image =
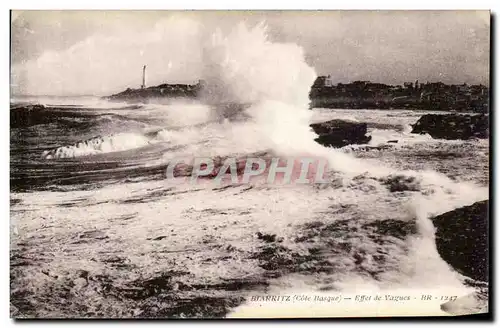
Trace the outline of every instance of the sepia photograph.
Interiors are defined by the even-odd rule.
[[[19,319],[127,319],[342,318],[489,317],[490,239],[490,41],[492,13],[482,10],[10,10],[10,227],[10,318]]]

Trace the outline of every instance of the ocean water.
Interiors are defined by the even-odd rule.
[[[110,103],[96,97],[37,97],[12,99],[11,107],[27,101],[47,106],[31,121],[11,129],[11,314],[20,317],[164,317],[360,315],[447,314],[439,309],[445,296],[461,297],[474,291],[470,284],[439,257],[434,241],[434,228],[429,217],[488,198],[488,140],[448,141],[410,133],[410,126],[424,113],[410,110],[355,110],[307,109],[308,92],[316,73],[305,63],[299,46],[268,43],[264,28],[246,29],[242,27],[226,37],[214,33],[208,57],[214,64],[206,75],[210,89],[207,98],[198,102],[175,100],[161,104]],[[209,178],[192,185],[165,178],[165,165],[173,158],[248,156],[261,153],[277,156],[318,156],[328,160],[327,184],[269,184],[259,181],[247,184],[219,185]],[[372,139],[369,145],[351,145],[340,149],[326,148],[314,142],[315,136],[307,124],[335,118],[367,122]],[[326,298],[351,295],[353,300],[333,305],[329,302],[266,302],[251,296],[295,295]],[[377,294],[416,298],[428,293],[439,298],[428,303],[396,302],[354,302],[355,296]]]

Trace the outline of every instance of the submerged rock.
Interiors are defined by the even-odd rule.
[[[387,177],[379,179],[382,184],[386,186],[389,190],[391,192],[415,191],[421,190],[420,182],[415,177],[395,174],[396,175],[391,175]]]
[[[427,114],[421,117],[413,127],[411,133],[420,134],[429,134],[432,138],[439,139],[459,139],[466,140],[472,138],[480,138],[485,139],[489,137],[489,119],[488,115],[481,114],[475,115],[467,115],[451,114],[447,115]]]
[[[331,120],[326,122],[311,124],[311,127],[318,136],[315,141],[324,146],[329,146],[339,148],[351,144],[366,144],[371,140],[371,136],[366,136],[367,130],[367,124],[340,120]]]
[[[271,243],[276,241],[276,234],[264,234],[260,232],[257,232],[257,238],[266,242]]]
[[[436,229],[436,243],[437,249],[441,257],[456,270],[462,274],[475,280],[488,281],[488,223],[489,217],[488,208],[489,200],[477,202],[470,206],[462,207],[435,217],[431,219]]]

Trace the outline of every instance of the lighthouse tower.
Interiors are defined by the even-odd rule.
[[[142,82],[141,89],[147,88],[146,87],[146,65],[143,66]]]

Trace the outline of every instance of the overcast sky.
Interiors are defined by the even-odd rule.
[[[318,75],[330,74],[335,82],[347,82],[361,79],[384,83],[399,84],[405,81],[442,81],[446,83],[489,83],[489,49],[490,17],[487,11],[400,11],[388,12],[372,11],[218,12],[118,11],[77,11],[50,11],[12,12],[12,89],[14,93],[31,94],[105,94],[118,91],[128,86],[137,87],[142,64],[148,64],[150,83],[173,82],[190,82],[199,78],[200,44],[207,35],[217,27],[228,30],[241,20],[251,25],[263,20],[268,24],[269,37],[272,42],[295,43],[303,47],[307,63],[315,69]]]

